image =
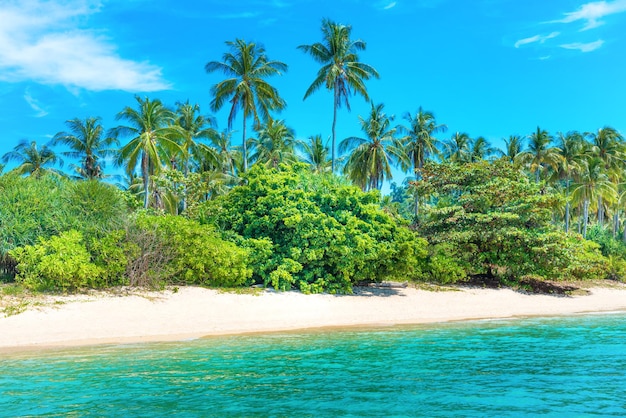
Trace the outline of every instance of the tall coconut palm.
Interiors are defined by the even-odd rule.
[[[456,132],[451,138],[443,142],[443,150],[441,154],[443,159],[451,162],[460,163],[468,162],[470,158],[471,147],[471,139],[467,133]]]
[[[206,116],[200,115],[200,107],[196,104],[192,105],[188,101],[184,103],[178,103],[174,122],[172,126],[173,139],[178,143],[181,149],[180,157],[182,166],[183,176],[188,177],[191,167],[192,158],[198,162],[201,160],[210,160],[215,163],[218,161],[217,151],[198,141],[217,135],[217,133],[213,127],[216,124],[214,118]],[[182,204],[182,211],[186,210],[187,206],[186,193],[183,193]]]
[[[104,177],[103,169],[105,165],[105,158],[114,154],[114,150],[111,147],[118,144],[117,139],[112,137],[106,137],[101,121],[100,117],[89,117],[83,120],[76,118],[65,122],[70,132],[60,132],[55,135],[53,139],[53,145],[63,144],[69,147],[71,151],[63,152],[62,155],[75,159],[81,160],[81,165],[75,169],[81,178],[88,179],[100,179]]]
[[[585,146],[583,137],[579,132],[571,131],[564,134],[561,132],[557,133],[556,142],[557,148],[560,150],[561,160],[557,168],[554,173],[555,180],[565,181],[565,196],[566,200],[565,215],[565,232],[569,232],[570,222],[570,188],[572,181],[574,175],[583,171],[586,165]]]
[[[292,128],[287,127],[284,121],[280,120],[270,120],[257,131],[257,137],[250,140],[251,147],[254,151],[250,157],[251,161],[265,164],[271,167],[277,168],[280,163],[294,163],[297,159],[294,148],[296,143],[295,137],[295,133]]]
[[[517,160],[528,166],[529,170],[535,174],[535,180],[538,184],[540,180],[541,171],[549,167],[555,170],[561,161],[560,150],[555,147],[550,147],[552,139],[548,132],[537,127],[536,131],[529,136],[529,140],[528,149],[518,155]]]
[[[248,118],[253,117],[255,129],[260,126],[262,120],[267,122],[270,118],[270,112],[282,110],[286,105],[285,101],[281,98],[277,89],[269,84],[265,79],[271,76],[280,75],[287,70],[288,66],[284,62],[268,60],[264,46],[254,43],[248,43],[238,38],[235,42],[227,41],[226,44],[230,50],[223,55],[223,62],[213,61],[206,64],[205,69],[208,73],[221,72],[229,78],[214,85],[211,89],[213,98],[210,104],[212,111],[217,111],[222,108],[226,101],[230,102],[230,111],[228,119],[228,129],[231,130],[238,110],[243,110],[243,137],[242,141],[243,159],[243,172],[247,171],[247,150],[246,125]]]
[[[586,237],[589,212],[589,207],[591,202],[612,201],[617,198],[617,191],[614,184],[610,180],[604,168],[604,162],[598,158],[590,158],[585,166],[583,171],[579,174],[577,179],[572,186],[572,197],[576,203],[583,203],[583,237]]]
[[[362,39],[352,40],[351,36],[352,26],[340,24],[323,18],[321,29],[323,38],[322,42],[318,42],[310,45],[301,45],[297,47],[313,57],[313,59],[322,65],[318,72],[316,77],[305,93],[304,100],[323,86],[328,90],[333,90],[333,111],[331,157],[331,170],[335,172],[336,158],[335,154],[337,110],[344,104],[349,111],[350,109],[349,97],[354,93],[361,95],[366,100],[370,100],[364,82],[372,77],[379,78],[378,72],[371,66],[359,61],[358,52],[365,50],[366,44]]]
[[[409,122],[409,126],[400,125],[398,129],[405,136],[400,139],[403,144],[405,157],[401,162],[402,169],[406,171],[409,167],[409,161],[414,173],[414,179],[418,181],[421,177],[420,173],[423,166],[424,162],[429,156],[438,154],[439,152],[437,147],[439,142],[432,134],[446,131],[447,127],[443,124],[437,124],[434,113],[429,111],[424,111],[420,105],[418,110],[414,116],[407,112],[403,115],[403,119]],[[416,191],[414,194],[414,215],[416,220],[419,214],[419,196]]]
[[[500,158],[505,158],[509,162],[513,164],[516,160],[517,156],[523,151],[524,146],[522,137],[518,135],[511,135],[508,139],[504,139],[505,146],[505,150],[496,150],[496,154],[500,156]]]
[[[309,137],[307,141],[299,140],[296,143],[297,147],[300,151],[301,155],[301,160],[310,166],[312,171],[315,173],[325,173],[331,171],[331,164],[332,162],[329,158],[330,151],[328,145],[327,146],[328,141],[324,142],[321,135],[315,135]]]
[[[131,137],[128,143],[119,150],[116,161],[117,165],[123,165],[127,172],[133,172],[139,161],[144,190],[144,208],[149,207],[150,191],[150,176],[159,173],[163,166],[170,165],[174,156],[183,151],[178,143],[172,138],[174,133],[171,126],[176,114],[162,104],[161,100],[136,97],[138,108],[125,107],[122,111],[117,114],[116,119],[127,121],[129,125],[124,125],[113,128],[111,132],[114,137],[124,136]]]
[[[231,141],[232,131],[225,130],[221,132],[216,136],[209,137],[210,145],[211,147],[216,150],[218,157],[217,165],[212,168],[234,177],[242,170],[243,163],[242,158],[242,154],[239,148],[231,146]]]
[[[496,149],[483,137],[481,136],[471,141],[469,148],[469,162],[475,162],[486,159],[490,157],[496,153]]]
[[[595,132],[590,132],[585,134],[592,145],[589,151],[591,155],[600,159],[604,164],[604,168],[609,178],[617,187],[624,165],[623,161],[626,156],[626,146],[621,135],[613,128],[608,127],[604,127]],[[604,224],[604,203],[601,199],[598,203],[598,223]],[[602,195],[597,198],[602,199]]]
[[[63,166],[63,160],[57,156],[55,152],[46,145],[39,147],[36,141],[21,140],[13,150],[3,155],[2,160],[5,164],[12,161],[16,161],[19,165],[12,170],[14,172],[20,175],[27,175],[38,178],[46,174],[61,175],[63,174],[53,166],[57,164],[61,167]]]
[[[356,184],[364,190],[380,189],[384,180],[392,178],[391,165],[398,162],[403,156],[403,146],[395,137],[396,129],[390,126],[394,116],[387,116],[384,111],[384,104],[375,105],[372,101],[370,114],[367,119],[359,117],[362,131],[366,134],[366,138],[350,137],[343,140],[339,145],[340,154],[350,149],[351,151],[344,167],[344,173]]]

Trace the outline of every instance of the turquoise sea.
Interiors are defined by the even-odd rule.
[[[481,321],[436,325],[341,331],[326,331],[222,337],[172,343],[107,346],[49,351],[41,353],[3,354],[0,360],[0,416],[81,416],[158,417],[253,416],[302,417],[368,416],[479,417],[539,416],[561,417],[626,416],[626,315],[622,313],[561,318]]]

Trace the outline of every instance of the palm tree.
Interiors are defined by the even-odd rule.
[[[264,163],[268,166],[277,168],[280,163],[294,163],[297,159],[294,149],[296,141],[295,138],[295,132],[290,128],[281,120],[270,120],[259,129],[257,138],[250,139],[253,152],[250,158],[252,162],[259,162]]]
[[[565,186],[566,204],[565,211],[565,232],[569,232],[570,220],[570,187],[574,175],[583,171],[586,164],[584,139],[581,134],[575,131],[570,131],[565,134],[558,132],[556,140],[557,148],[560,150],[561,160],[554,174],[557,180],[565,180]]]
[[[445,160],[456,163],[461,163],[468,162],[470,158],[470,151],[471,139],[467,133],[462,133],[456,132],[451,138],[443,143],[443,147],[442,158]]]
[[[360,95],[366,100],[370,100],[364,82],[372,77],[379,78],[378,72],[371,66],[359,61],[358,52],[366,49],[366,43],[360,39],[356,40],[350,39],[352,28],[348,25],[338,24],[327,19],[323,19],[321,29],[324,41],[308,45],[301,45],[297,47],[313,57],[313,59],[322,65],[318,72],[316,77],[305,93],[304,100],[323,86],[328,90],[333,90],[333,112],[331,158],[331,171],[335,171],[336,156],[335,155],[337,110],[343,104],[350,110],[349,98],[353,92]]]
[[[599,158],[591,158],[585,166],[583,171],[579,175],[577,180],[572,186],[572,198],[576,201],[583,204],[583,237],[586,238],[588,219],[588,214],[590,203],[596,200],[600,205],[603,200],[612,201],[617,198],[617,191],[614,184],[610,180],[604,168],[604,162]]]
[[[46,174],[61,175],[60,171],[52,167],[57,164],[61,167],[64,165],[62,159],[57,156],[55,152],[46,145],[39,147],[36,141],[21,140],[13,150],[3,155],[2,162],[6,164],[11,161],[15,161],[20,164],[11,171],[21,175],[27,174],[30,176],[38,178]]]
[[[365,119],[359,117],[362,131],[366,134],[366,138],[350,137],[343,140],[338,147],[341,154],[350,148],[352,150],[344,167],[344,173],[356,184],[364,190],[375,189],[381,189],[384,179],[392,179],[391,164],[397,162],[402,158],[403,152],[402,144],[395,137],[396,129],[389,127],[394,117],[385,115],[383,103],[376,105],[371,101],[371,109],[369,117]]]
[[[509,163],[515,163],[517,157],[523,150],[523,138],[518,135],[511,135],[508,139],[504,139],[506,151],[500,150],[496,150],[496,152],[501,158],[505,158]]]
[[[469,157],[469,162],[477,162],[488,158],[492,156],[496,153],[496,150],[484,137],[480,136],[472,140],[470,144]]]
[[[232,131],[225,131],[220,132],[217,136],[213,136],[209,138],[211,147],[216,150],[218,158],[217,165],[213,167],[213,168],[231,176],[236,176],[237,173],[241,171],[243,164],[241,151],[236,147],[231,147],[231,141]]]
[[[560,150],[555,147],[549,147],[552,139],[548,132],[537,127],[537,130],[529,136],[529,141],[528,150],[519,154],[517,158],[522,164],[527,164],[531,172],[535,172],[535,180],[538,184],[540,180],[540,174],[546,167],[550,167],[556,170],[561,161]]]
[[[191,105],[188,101],[184,103],[177,103],[176,118],[173,125],[173,137],[181,148],[182,170],[184,176],[188,177],[191,167],[192,158],[197,161],[204,160],[211,160],[216,162],[218,158],[215,150],[201,143],[197,140],[210,138],[218,134],[213,127],[216,124],[214,118],[205,116],[199,114],[200,108],[198,104]],[[187,210],[186,190],[182,199],[182,210]]]
[[[623,137],[613,128],[609,127],[604,127],[595,132],[590,132],[585,134],[589,139],[592,145],[590,152],[592,155],[597,157],[604,163],[604,167],[610,180],[617,186],[620,177],[624,159],[626,156],[626,147],[623,141]],[[598,223],[604,224],[604,202],[598,201]],[[603,197],[599,196],[600,200]]]
[[[328,144],[323,142],[321,135],[309,136],[308,141],[299,140],[295,142],[302,154],[301,159],[310,166],[312,171],[316,173],[325,173],[331,171],[331,164],[332,162],[329,158],[329,149]]]
[[[404,153],[406,157],[401,162],[402,169],[406,171],[409,167],[407,163],[409,160],[414,172],[414,180],[420,180],[421,176],[420,172],[423,167],[424,161],[431,155],[437,155],[439,152],[437,147],[438,141],[432,134],[446,131],[446,125],[441,124],[437,124],[434,114],[429,111],[424,111],[420,106],[414,117],[408,112],[404,114],[403,118],[409,122],[409,126],[399,125],[399,132],[406,134],[401,140],[404,147]],[[414,211],[415,219],[417,219],[419,212],[419,196],[417,192],[414,193]]]
[[[243,156],[243,172],[247,171],[247,152],[246,123],[248,118],[252,117],[256,128],[260,127],[261,120],[266,121],[270,119],[270,111],[283,109],[287,104],[280,96],[277,90],[264,79],[271,76],[279,75],[287,71],[287,65],[279,61],[272,61],[267,57],[264,46],[253,43],[248,43],[238,38],[235,42],[229,41],[225,43],[231,50],[223,55],[223,62],[213,61],[206,64],[205,69],[208,73],[217,71],[225,74],[228,78],[214,85],[211,89],[213,97],[210,105],[213,112],[222,108],[225,102],[229,101],[231,105],[228,121],[228,129],[232,130],[233,122],[239,109],[243,110],[243,138],[242,142]]]
[[[82,160],[82,164],[76,170],[80,177],[88,180],[95,179],[100,179],[104,177],[103,169],[105,164],[103,160],[107,157],[113,155],[114,151],[111,147],[118,144],[118,139],[111,137],[105,137],[104,127],[101,125],[101,117],[90,117],[83,120],[76,118],[65,122],[69,128],[69,132],[58,132],[53,139],[53,145],[63,144],[69,147],[73,151],[63,152],[62,154],[67,157]]]
[[[172,138],[176,132],[170,127],[175,117],[175,113],[165,107],[160,100],[136,97],[138,104],[138,109],[127,107],[117,114],[116,120],[126,120],[130,125],[114,127],[111,132],[114,137],[123,136],[131,137],[130,141],[119,150],[116,161],[117,165],[124,165],[127,172],[132,172],[139,161],[144,188],[144,208],[148,208],[150,195],[150,176],[158,174],[164,165],[170,165],[174,155],[183,151],[177,142]],[[158,195],[155,194],[158,206]]]

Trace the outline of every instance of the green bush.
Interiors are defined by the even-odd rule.
[[[238,242],[252,239],[270,243],[272,252],[262,259],[250,260],[256,282],[282,289],[297,288],[304,292],[350,292],[355,283],[363,281],[381,281],[385,279],[404,279],[421,275],[421,262],[426,256],[426,241],[416,237],[414,233],[379,208],[380,195],[376,192],[365,193],[355,187],[350,186],[333,176],[311,174],[302,164],[274,169],[256,165],[244,176],[244,185],[233,188],[229,194],[199,205],[194,212],[194,217],[202,223],[218,226],[228,239]]]
[[[99,280],[92,283],[92,287],[103,288],[119,285],[129,285],[130,281],[127,275],[130,261],[140,256],[140,249],[137,244],[129,241],[126,231],[122,230],[112,231],[101,237],[91,239],[88,243],[88,249],[94,264],[100,268],[103,272]]]
[[[71,230],[49,238],[40,238],[37,244],[13,249],[9,253],[17,262],[17,272],[16,281],[31,289],[38,290],[60,290],[65,291],[78,289],[96,284],[104,273],[103,269],[91,262],[91,257],[85,246],[82,234],[77,231]]]
[[[181,283],[201,285],[215,287],[233,287],[245,284],[252,274],[252,270],[247,265],[249,252],[233,243],[223,240],[214,228],[181,217],[169,215],[159,216],[140,214],[137,219],[138,227],[146,231],[154,231],[156,239],[162,243],[161,251],[169,251],[170,257],[159,278],[155,276],[155,280],[160,279],[168,283]]]
[[[14,260],[8,256],[8,251],[14,248],[37,244],[39,238],[48,238],[73,229],[82,233],[86,241],[105,236],[108,232],[121,228],[126,222],[128,210],[122,193],[113,186],[95,181],[74,181],[52,176],[44,176],[39,178],[21,177],[14,174],[0,175],[0,272],[13,273]]]

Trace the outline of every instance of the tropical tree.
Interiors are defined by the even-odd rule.
[[[379,78],[378,72],[371,66],[359,61],[358,52],[366,49],[366,43],[360,39],[352,40],[351,36],[352,26],[340,24],[323,18],[321,29],[323,38],[322,42],[318,42],[310,45],[301,45],[297,47],[313,57],[313,59],[322,65],[318,72],[316,77],[305,93],[304,100],[323,86],[328,90],[333,90],[333,112],[331,158],[331,170],[335,172],[336,158],[335,154],[337,110],[344,104],[349,111],[350,109],[349,97],[354,93],[361,95],[366,100],[370,100],[364,82],[372,77]]]
[[[620,178],[623,173],[624,163],[624,159],[626,156],[626,146],[621,135],[613,128],[608,127],[604,127],[594,132],[590,132],[585,134],[590,141],[592,145],[589,151],[591,155],[597,157],[603,162],[606,173],[608,177],[614,184],[617,187]],[[602,196],[598,196],[598,223],[604,224],[605,204]],[[614,215],[618,215],[616,210]]]
[[[57,156],[55,152],[46,145],[39,147],[36,141],[21,140],[13,150],[3,155],[1,161],[5,164],[12,161],[16,161],[19,165],[12,170],[14,172],[20,175],[27,175],[38,178],[46,174],[61,175],[61,172],[52,166],[58,164],[62,168],[63,162],[61,158]]]
[[[439,154],[438,147],[438,141],[432,134],[446,131],[446,125],[437,123],[433,112],[423,110],[421,105],[414,116],[408,112],[403,115],[403,119],[409,122],[409,126],[400,125],[398,128],[399,132],[406,135],[400,139],[403,144],[405,157],[401,161],[402,169],[406,171],[409,167],[409,162],[414,173],[414,180],[420,180],[421,176],[420,172],[426,159],[430,156]],[[419,213],[419,196],[416,190],[414,196],[414,215],[416,219]]]
[[[392,178],[391,165],[403,159],[403,146],[395,137],[396,129],[390,126],[394,116],[386,116],[383,103],[376,105],[371,101],[371,109],[369,117],[366,119],[359,117],[362,131],[366,134],[366,138],[352,137],[344,139],[339,145],[340,154],[350,149],[351,151],[344,167],[344,173],[356,184],[364,190],[375,189],[380,189],[384,180]]]
[[[100,179],[104,177],[103,169],[105,164],[104,159],[108,156],[114,155],[114,151],[111,147],[118,144],[117,139],[112,137],[106,137],[101,121],[100,117],[89,117],[83,120],[76,118],[65,122],[70,132],[60,132],[55,135],[53,139],[53,145],[64,144],[72,150],[61,154],[70,158],[81,160],[81,165],[75,168],[80,177],[88,180],[95,179]]]
[[[231,141],[232,131],[224,130],[217,135],[209,138],[210,146],[216,150],[218,157],[218,165],[214,168],[219,170],[224,174],[228,174],[235,177],[242,169],[243,163],[242,154],[239,148],[231,146]]]
[[[469,152],[469,162],[477,162],[488,158],[496,153],[496,149],[491,146],[491,144],[483,137],[481,136],[471,141]]]
[[[246,125],[248,117],[252,117],[256,128],[260,126],[262,120],[267,122],[270,118],[270,112],[282,110],[286,105],[285,101],[281,98],[277,89],[269,84],[265,79],[270,76],[279,75],[287,71],[288,66],[284,62],[268,60],[264,46],[254,43],[248,43],[238,38],[235,42],[227,41],[226,44],[230,50],[223,55],[223,62],[213,61],[206,64],[205,69],[208,73],[220,72],[229,77],[210,88],[213,98],[210,104],[212,112],[220,110],[227,101],[231,103],[227,129],[231,130],[238,110],[243,110],[243,137],[242,141],[243,159],[243,172],[247,171],[247,150]]]
[[[539,183],[541,171],[549,167],[555,170],[561,161],[560,150],[555,147],[549,147],[552,139],[548,132],[537,127],[536,131],[529,136],[529,142],[527,150],[519,154],[517,158],[522,164],[526,164],[531,172],[535,173],[535,181]]]
[[[119,150],[116,161],[117,165],[123,165],[127,173],[133,171],[139,162],[144,190],[144,208],[149,207],[150,191],[150,176],[158,174],[163,166],[171,165],[171,161],[176,154],[183,152],[180,146],[173,137],[174,132],[171,126],[176,114],[162,104],[161,100],[136,97],[138,108],[125,107],[122,111],[117,114],[116,119],[128,121],[128,125],[124,125],[113,128],[111,132],[114,137],[124,136],[131,137],[130,141]],[[156,202],[159,207],[159,194],[155,193]]]
[[[285,122],[281,120],[269,120],[266,124],[262,125],[257,132],[257,138],[250,139],[250,144],[253,151],[250,157],[251,161],[263,163],[270,167],[277,168],[280,163],[294,163],[297,159],[294,148],[296,140],[294,130],[286,126]]]
[[[604,163],[601,159],[597,158],[590,158],[575,182],[572,185],[572,197],[576,203],[583,205],[582,226],[582,234],[586,239],[589,214],[589,209],[591,202],[597,201],[601,205],[603,200],[610,201],[615,200],[617,196],[617,191],[614,184],[610,180],[604,168]]]
[[[583,171],[587,163],[585,153],[585,144],[583,136],[579,133],[575,131],[571,131],[564,134],[560,131],[557,135],[556,142],[557,147],[560,151],[561,159],[559,164],[554,173],[557,179],[565,182],[565,197],[566,201],[565,214],[565,232],[569,232],[570,222],[570,208],[571,204],[570,193],[570,188],[574,175]]]
[[[470,158],[471,147],[471,139],[467,133],[456,132],[451,138],[443,142],[443,152],[441,153],[443,160],[458,163],[468,162]]]
[[[329,158],[329,152],[328,141],[324,142],[321,135],[315,135],[309,137],[307,141],[301,140],[296,141],[296,147],[300,150],[301,156],[301,160],[310,166],[313,173],[319,173],[331,172],[331,164],[332,162]]]
[[[199,141],[202,139],[208,139],[218,134],[213,127],[215,124],[215,119],[211,117],[200,115],[200,107],[196,104],[191,105],[188,101],[184,103],[177,103],[177,108],[175,118],[173,125],[173,137],[179,145],[181,149],[182,170],[183,174],[187,175],[191,169],[191,163],[193,159],[206,158],[207,146]]]
[[[518,155],[522,152],[524,147],[523,142],[523,138],[518,135],[511,135],[508,139],[504,139],[505,146],[505,150],[496,150],[496,154],[505,159],[510,163],[514,163]]]

